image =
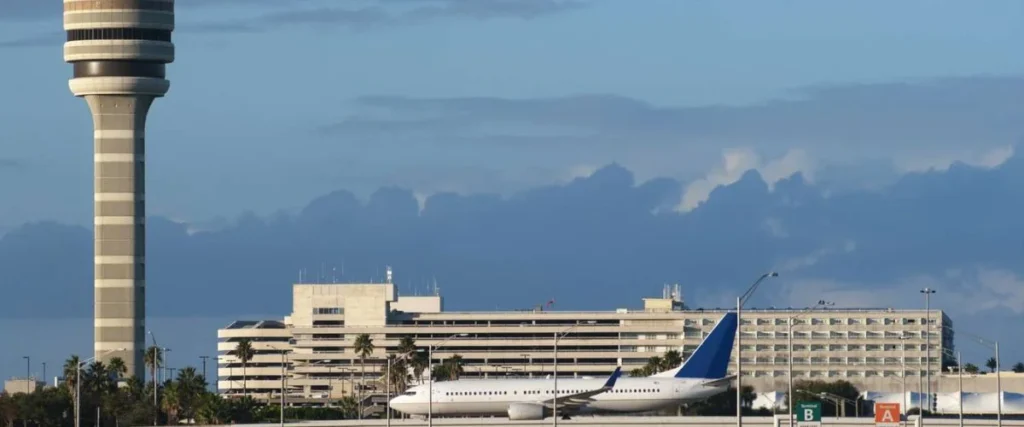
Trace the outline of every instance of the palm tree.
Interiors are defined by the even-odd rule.
[[[977,374],[979,370],[978,366],[975,365],[971,363],[968,363],[964,365],[964,371],[970,374]]]
[[[178,373],[177,380],[177,384],[175,385],[178,411],[182,418],[187,421],[194,419],[196,410],[200,402],[200,398],[207,385],[205,379],[198,375],[195,368],[190,366],[184,368]]]
[[[231,353],[240,360],[243,366],[243,398],[247,396],[247,381],[246,371],[247,363],[252,360],[255,354],[250,339],[241,339],[237,344],[235,349]]]
[[[127,371],[127,367],[124,362],[122,358],[118,357],[113,357],[109,362],[107,368],[108,372],[113,375],[116,383],[120,383],[124,378]]]
[[[162,350],[156,346],[150,346],[146,351],[144,358],[144,363],[150,368],[151,376],[151,381],[155,384],[157,384],[156,370],[161,366],[162,366],[163,358]]]
[[[79,356],[75,355],[71,355],[65,362],[63,366],[63,372],[64,382],[69,392],[71,398],[73,402],[76,401],[76,397],[77,389],[76,385],[78,380],[78,369],[80,361]]]
[[[365,386],[365,360],[374,352],[374,346],[372,338],[367,334],[361,334],[356,337],[353,347],[356,354],[359,356],[362,370],[361,379],[362,384],[360,387],[360,398],[362,395],[362,390]]]
[[[451,380],[458,380],[464,372],[462,358],[462,356],[455,354],[445,361],[444,364],[448,366],[448,374]]]
[[[178,384],[173,381],[168,381],[164,386],[163,396],[160,400],[162,409],[167,413],[167,421],[168,425],[173,425],[177,424],[179,411],[178,409],[180,404]]]
[[[990,368],[990,373],[994,372],[998,365],[996,360],[994,357],[990,357],[986,362],[986,367]]]
[[[403,391],[408,387],[408,383],[410,379],[408,372],[408,364],[405,358],[400,358],[396,355],[389,355],[388,357],[390,365],[390,378],[386,379],[390,384],[389,392],[394,391]]]
[[[662,361],[664,369],[665,370],[673,369],[680,366],[683,362],[681,354],[678,350],[673,349],[666,351],[662,358]]]
[[[1013,365],[1012,370],[1013,372],[1018,373],[1024,373],[1024,363],[1020,362],[1017,362],[1017,363]]]
[[[407,361],[407,365],[412,367],[414,376],[421,382],[423,373],[429,365],[425,351],[418,351],[420,350],[412,337],[406,336],[401,339],[397,349],[399,354],[405,355]]]

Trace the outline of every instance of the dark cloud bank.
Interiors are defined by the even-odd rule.
[[[313,278],[322,266],[343,268],[346,281],[380,279],[385,264],[393,265],[403,292],[437,279],[450,308],[524,308],[556,297],[560,308],[603,308],[636,303],[640,297],[658,293],[661,283],[681,282],[695,305],[713,303],[709,293],[739,289],[760,272],[852,240],[857,246],[852,252],[824,258],[789,275],[878,284],[914,274],[930,274],[958,266],[987,265],[1015,270],[1021,258],[1024,229],[1024,161],[1019,155],[992,171],[956,164],[949,171],[909,175],[883,191],[825,196],[797,175],[778,183],[772,193],[756,172],[748,172],[740,182],[715,190],[706,203],[686,215],[673,212],[682,184],[665,178],[636,184],[630,172],[614,164],[563,186],[542,187],[505,199],[493,195],[438,194],[427,199],[421,212],[411,192],[396,188],[382,188],[364,203],[342,190],[315,199],[298,214],[263,218],[245,214],[225,229],[189,234],[186,226],[161,218],[149,218],[148,279],[151,313],[160,316],[199,316],[287,312],[289,288],[304,267]],[[9,231],[0,241],[0,291],[19,304],[5,305],[0,317],[87,316],[91,314],[91,232],[86,228],[50,223],[31,223]]]
[[[555,297],[557,309],[607,309],[638,306],[642,296],[659,295],[661,284],[679,282],[692,307],[723,306],[764,270],[783,267],[783,277],[761,289],[750,305],[806,306],[822,295],[814,280],[834,281],[861,296],[836,299],[839,305],[864,304],[865,295],[880,306],[921,307],[915,276],[941,277],[950,269],[994,269],[1017,278],[989,284],[940,281],[932,306],[949,311],[959,328],[1003,340],[1005,360],[1024,360],[1024,345],[1017,338],[1024,321],[1024,288],[1021,284],[1024,224],[1024,159],[1018,155],[994,170],[956,164],[948,171],[908,175],[884,190],[826,196],[798,175],[778,183],[772,192],[755,171],[734,184],[716,189],[705,204],[686,214],[674,213],[682,183],[665,178],[637,184],[631,172],[613,164],[566,185],[539,188],[505,199],[495,195],[438,194],[426,200],[422,212],[413,194],[398,188],[383,188],[363,203],[344,190],[321,196],[295,215],[242,216],[224,229],[189,234],[186,226],[159,217],[150,217],[148,241],[148,299],[150,323],[186,362],[215,348],[215,330],[233,318],[284,316],[290,309],[290,287],[303,267],[313,279],[325,264],[326,277],[341,276],[347,281],[381,279],[385,264],[393,265],[401,292],[424,291],[435,277],[449,309],[525,309]],[[6,302],[0,314],[10,328],[0,331],[6,341],[26,343],[23,351],[54,357],[90,348],[92,300],[91,232],[87,228],[51,223],[36,223],[19,226],[0,238],[0,290]],[[980,346],[960,342],[971,361],[988,358]],[[0,363],[0,371],[17,372],[22,367]],[[897,297],[872,299],[875,293]],[[36,342],[43,334],[55,339]]]

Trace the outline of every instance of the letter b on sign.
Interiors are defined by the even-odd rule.
[[[820,402],[799,402],[796,406],[797,411],[796,424],[797,427],[821,427],[821,406]]]

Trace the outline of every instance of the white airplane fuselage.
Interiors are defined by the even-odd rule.
[[[555,382],[551,379],[472,379],[464,380],[434,382],[433,387],[433,399],[429,403],[427,395],[429,387],[426,383],[412,388],[391,400],[391,406],[397,411],[411,415],[424,416],[429,412],[436,416],[508,416],[511,404],[521,405],[540,404],[547,400],[549,407],[554,393]],[[705,399],[726,390],[727,384],[712,386],[703,385],[708,379],[661,377],[630,378],[625,377],[618,380],[613,389],[591,397],[592,402],[573,413],[626,412],[647,412]],[[557,384],[559,397],[601,388],[606,380],[597,378],[589,379],[559,378]]]

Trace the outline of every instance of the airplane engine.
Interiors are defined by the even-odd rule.
[[[545,417],[546,408],[542,405],[527,403],[514,403],[509,405],[508,411],[509,419],[512,420],[541,420]]]

